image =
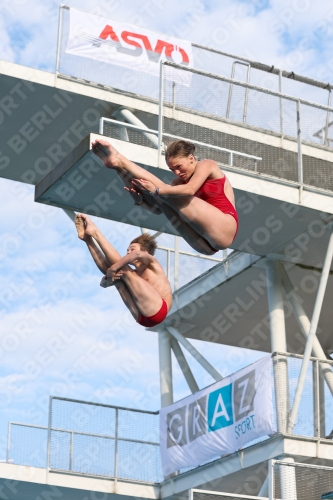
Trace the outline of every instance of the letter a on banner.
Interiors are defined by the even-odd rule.
[[[215,409],[213,416],[212,423],[212,427],[215,427],[216,419],[223,416],[227,421],[230,421],[230,418],[228,414],[224,403],[221,394],[219,394]]]

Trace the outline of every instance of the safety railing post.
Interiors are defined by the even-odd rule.
[[[46,474],[46,483],[48,483],[48,477],[50,469],[50,465],[51,445],[51,435],[52,415],[52,396],[50,396],[49,401],[49,407],[48,422],[48,426],[47,447],[47,453]]]
[[[114,489],[115,493],[117,489],[118,469],[118,416],[119,418],[118,412],[118,408],[116,408],[115,411],[115,440],[114,459]]]
[[[9,462],[10,454],[10,445],[11,427],[11,422],[8,422],[7,442],[6,456],[6,460],[7,464]]]
[[[314,437],[320,437],[320,405],[319,382],[319,373],[318,360],[312,362],[313,385],[313,398],[314,420]]]
[[[281,96],[279,97],[280,109],[280,129],[281,137],[283,137],[283,100]],[[279,91],[282,95],[282,70],[279,70]]]
[[[175,243],[174,262],[174,290],[177,290],[179,287],[179,257],[180,259],[179,250],[179,237],[177,236],[175,236]]]
[[[57,44],[56,55],[56,59],[55,78],[55,85],[56,87],[58,72],[59,74],[60,51],[61,45],[62,25],[62,15],[63,9],[67,7],[61,4],[59,8],[59,12],[58,31]]]
[[[167,274],[166,272],[169,282],[171,278],[171,250],[169,249],[167,249]]]
[[[159,79],[160,77],[159,86],[159,105],[158,128],[158,155],[157,166],[161,168],[160,161],[162,151],[163,133],[163,113],[164,91],[164,66],[163,61],[161,61],[160,66],[160,74]]]
[[[329,146],[328,136],[329,120],[330,115],[330,111],[328,110],[326,115],[326,119],[325,130],[323,134],[323,145]],[[328,97],[328,102],[327,106],[330,107],[331,107],[331,101],[332,93],[330,88],[328,91],[329,92]]]
[[[73,461],[73,447],[74,439],[73,441],[74,436],[72,435],[75,433],[71,432],[70,435],[70,449],[69,466],[69,470],[72,471]]]
[[[302,150],[302,145],[301,126],[300,105],[300,100],[297,100],[297,134],[298,156],[298,172],[299,194],[299,202],[301,202],[301,199],[303,187],[303,171]]]
[[[104,117],[101,117],[99,123],[99,134],[102,135],[103,135],[104,121]]]

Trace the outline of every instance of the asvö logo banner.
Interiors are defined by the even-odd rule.
[[[220,455],[234,452],[256,438],[275,433],[273,412],[271,370],[271,356],[269,355],[255,363],[218,382],[207,388],[172,405],[160,410],[160,445],[164,475],[168,475],[176,470],[201,464]]]
[[[189,67],[193,67],[193,59],[192,46],[190,42],[151,31],[132,25],[70,8],[70,27],[66,53],[120,66],[159,77],[160,60],[165,60]],[[190,85],[192,73],[166,67],[165,77],[185,85]]]

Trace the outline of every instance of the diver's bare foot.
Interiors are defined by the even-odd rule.
[[[108,142],[104,140],[98,139],[92,143],[92,149],[93,153],[101,159],[107,168],[115,168],[119,167],[119,154],[117,150]]]
[[[88,216],[81,214],[77,214],[75,218],[75,223],[78,234],[78,237],[83,240],[86,240],[88,237],[93,236],[96,238],[97,233],[98,229],[97,227],[91,220]]]
[[[85,228],[84,219],[81,214],[77,214],[75,218],[75,225],[77,230],[78,236],[81,240],[84,240],[85,238]]]
[[[85,235],[94,237],[96,240],[97,236],[98,229],[97,227],[90,218],[86,215],[82,215],[83,220],[84,218],[85,228]]]

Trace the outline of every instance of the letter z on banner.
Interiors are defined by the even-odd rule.
[[[233,453],[254,439],[276,432],[274,425],[272,394],[271,369],[271,356],[266,356],[257,362],[216,383],[211,386],[172,405],[160,410],[160,444],[163,472],[165,476],[180,469],[199,465],[222,454]]]
[[[68,43],[65,51],[70,54],[88,58],[124,67],[159,77],[159,63],[161,59],[170,61],[188,67],[193,67],[192,44],[187,41],[153,32],[133,25],[120,22],[70,8],[70,25]],[[165,77],[178,83],[189,86],[191,82],[191,72],[166,68]]]

